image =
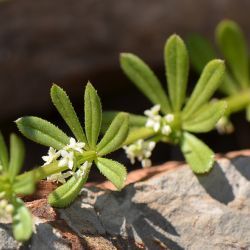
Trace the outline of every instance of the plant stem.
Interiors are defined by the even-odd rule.
[[[68,169],[68,167],[66,166],[58,166],[58,162],[56,161],[52,163],[44,166],[41,166],[35,169],[29,171],[22,174],[17,177],[18,179],[22,179],[26,177],[28,175],[33,175],[34,181],[36,181],[36,182],[46,178],[51,175],[54,174],[59,173]],[[77,161],[78,165],[79,165],[86,161],[91,162],[96,158],[96,152],[94,151],[86,151],[82,153],[81,156],[80,160]]]
[[[250,90],[246,90],[243,92],[241,92],[237,94],[231,96],[220,100],[224,100],[226,101],[228,106],[225,115],[229,115],[233,113],[235,113],[244,109],[249,105],[250,105]]]
[[[156,135],[156,132],[152,130],[154,129],[144,127],[138,128],[137,128],[133,130],[130,132],[128,137],[124,143],[123,144],[124,146],[129,145],[140,139],[146,139],[155,135]]]

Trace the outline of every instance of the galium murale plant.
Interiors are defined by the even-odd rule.
[[[20,138],[16,134],[11,134],[10,139],[10,153],[7,149],[7,146],[1,133],[0,134],[0,217],[8,220],[12,218],[12,226],[13,234],[16,240],[20,241],[24,241],[29,239],[32,233],[32,219],[31,215],[29,211],[25,206],[24,202],[18,197],[21,195],[28,195],[33,193],[35,189],[35,184],[34,179],[32,174],[26,175],[20,179],[18,175],[23,164],[25,152],[24,146]]]
[[[157,77],[145,62],[135,55],[127,53],[121,54],[121,67],[130,80],[138,87],[153,104],[153,107],[145,111],[144,115],[137,115],[120,112],[107,112],[102,114],[101,102],[96,91],[89,82],[85,88],[84,101],[84,128],[82,125],[65,91],[54,83],[51,89],[51,98],[54,105],[72,132],[70,136],[53,124],[39,117],[29,116],[19,118],[16,122],[18,128],[23,135],[33,141],[48,147],[48,154],[42,157],[44,165],[19,175],[19,171],[23,161],[23,145],[16,135],[11,135],[10,152],[10,159],[2,136],[0,136],[0,180],[0,211],[7,211],[8,215],[13,217],[13,232],[16,239],[21,241],[29,238],[32,231],[32,224],[30,215],[22,200],[16,196],[29,194],[34,192],[35,183],[47,178],[61,184],[48,196],[48,201],[52,206],[62,208],[68,206],[77,196],[87,180],[90,171],[94,163],[102,174],[120,190],[124,185],[126,177],[126,170],[123,165],[106,157],[110,153],[122,147],[133,164],[137,159],[146,167],[151,165],[150,157],[157,142],[162,141],[166,143],[178,144],[192,170],[196,173],[207,173],[214,164],[214,152],[192,133],[204,133],[213,129],[220,118],[225,114],[228,103],[227,101],[210,100],[223,79],[225,69],[223,60],[211,60],[205,65],[200,77],[190,96],[186,94],[189,66],[188,53],[185,44],[179,36],[173,35],[167,40],[164,51],[167,85],[167,92],[163,87]],[[231,108],[239,104],[230,102]],[[99,136],[101,130],[103,137]]]
[[[34,192],[36,182],[47,178],[62,184],[53,191],[48,197],[49,204],[55,207],[62,208],[68,206],[78,195],[87,180],[90,171],[93,164],[95,164],[102,174],[113,183],[115,187],[119,190],[124,186],[127,174],[126,169],[122,164],[106,157],[106,155],[120,148],[127,137],[129,129],[128,114],[124,113],[119,113],[113,120],[101,139],[99,137],[102,118],[102,112],[101,103],[96,91],[92,85],[88,83],[85,90],[84,100],[85,118],[85,132],[82,126],[71,103],[69,98],[64,90],[57,85],[53,85],[51,89],[51,97],[53,103],[73,133],[74,137],[70,137],[57,127],[48,121],[38,117],[30,116],[20,118],[15,122],[22,134],[28,138],[36,142],[49,147],[48,154],[42,157],[44,164],[41,166],[25,173],[19,174],[24,158],[24,147],[22,141],[13,133],[10,138],[10,158],[2,134],[0,134],[0,217],[12,217],[13,225],[13,234],[16,240],[21,241],[25,241],[29,239],[32,234],[32,219],[29,211],[20,197]]]
[[[207,172],[212,168],[214,161],[214,153],[206,144],[196,137],[193,133],[204,133],[213,129],[218,121],[226,111],[227,105],[226,101],[211,101],[211,97],[220,85],[223,78],[225,69],[224,62],[218,59],[212,60],[206,64],[197,83],[188,98],[186,92],[188,79],[189,63],[188,52],[184,42],[178,35],[172,35],[165,44],[164,55],[166,74],[168,95],[155,74],[146,63],[141,60],[138,56],[130,53],[122,53],[120,60],[122,70],[141,92],[151,101],[154,106],[150,109],[144,112],[145,116],[141,116],[130,114],[130,132],[125,144],[125,150],[132,163],[137,159],[142,161],[143,166],[150,166],[149,158],[156,142],[161,141],[179,145],[184,156],[191,168],[196,173],[203,173]],[[114,112],[106,112],[103,126],[106,126],[116,113]]]
[[[51,89],[51,98],[54,105],[62,117],[73,133],[74,137],[70,137],[57,127],[51,123],[38,117],[30,116],[19,118],[16,123],[21,133],[28,138],[33,141],[43,145],[49,147],[48,155],[42,157],[45,162],[44,165],[29,172],[25,173],[18,177],[23,178],[32,174],[36,181],[47,178],[63,183],[63,184],[50,194],[48,198],[48,203],[55,207],[66,207],[74,200],[87,180],[92,164],[95,164],[102,174],[114,184],[119,191],[123,187],[126,179],[126,168],[121,164],[105,157],[108,154],[120,148],[127,136],[129,127],[128,114],[124,113],[120,113],[116,116],[100,141],[99,137],[102,119],[102,114],[101,103],[96,91],[92,85],[88,83],[85,90],[84,100],[85,118],[85,132],[65,91],[57,85],[53,85]]]
[[[249,56],[249,52],[245,36],[238,24],[236,22],[229,20],[222,20],[217,26],[215,30],[215,40],[222,55],[225,59],[227,67],[224,79],[219,89],[220,92],[226,96],[225,100],[228,105],[227,111],[217,125],[218,131],[222,133],[228,133],[233,132],[233,124],[231,123],[229,118],[230,114],[246,109],[246,117],[249,122],[250,118],[250,87]],[[192,34],[187,40],[187,44],[190,55],[191,62],[194,68],[197,72],[201,72],[204,65],[209,61],[217,57],[217,54],[209,40],[198,34]]]

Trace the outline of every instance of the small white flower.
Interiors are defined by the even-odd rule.
[[[52,175],[48,177],[47,176],[47,180],[52,181],[59,183],[59,182],[63,184],[67,181],[65,179],[71,176],[71,174],[72,176],[71,171],[69,171],[65,173],[57,173]]]
[[[216,125],[216,128],[219,134],[229,134],[233,132],[234,131],[234,127],[233,125],[227,117],[224,116],[220,118]]]
[[[170,126],[168,125],[164,125],[162,128],[161,132],[163,133],[161,134],[167,135],[167,136],[171,134],[172,130]]]
[[[12,214],[14,210],[14,206],[12,204],[8,203],[9,202],[5,199],[2,199],[0,202],[0,215],[4,217],[8,217],[7,216]]]
[[[154,141],[150,141],[148,144],[148,149],[151,151],[155,148],[156,144]]]
[[[5,195],[6,194],[3,190],[1,193],[0,191],[0,199],[2,199]]]
[[[5,208],[5,210],[8,214],[12,214],[14,210],[14,206],[12,204],[8,204]]]
[[[0,209],[5,209],[8,204],[8,201],[6,199],[2,199],[0,202]]]
[[[48,153],[48,155],[42,157],[43,161],[45,162],[44,165],[47,165],[51,163],[55,160],[60,156],[60,151],[56,151],[54,148],[50,147]]]
[[[160,105],[158,104],[154,106],[150,109],[148,110],[146,110],[145,109],[144,114],[149,117],[151,118],[157,115],[158,115],[158,114],[160,110]]]
[[[80,172],[81,176],[85,176],[86,172],[89,167],[91,167],[92,163],[87,161],[85,162],[83,162],[85,163],[81,165],[79,169],[80,169]]]
[[[147,168],[151,166],[152,164],[151,160],[149,159],[145,159],[143,160],[142,161],[142,166],[143,168]]]
[[[74,165],[74,154],[71,150],[71,152],[69,152],[65,150],[61,150],[60,153],[62,158],[59,161],[58,167],[59,165],[59,167],[66,166],[70,169],[72,170]]]
[[[172,114],[168,114],[164,116],[164,119],[169,123],[173,122],[174,120],[174,115]]]
[[[128,146],[125,146],[123,147],[127,156],[130,160],[130,161],[133,165],[135,163],[135,159],[137,159],[142,162],[143,167],[144,166],[148,166],[150,165],[148,160],[150,160],[147,158],[151,157],[152,151],[154,148],[156,144],[156,143],[152,141],[148,142],[145,141],[141,139],[135,142],[135,143]]]
[[[67,149],[71,149],[80,152],[78,153],[82,153],[83,151],[84,146],[85,148],[85,143],[81,142],[78,142],[75,140],[76,139],[71,137],[70,140],[70,144],[65,147],[66,151]]]

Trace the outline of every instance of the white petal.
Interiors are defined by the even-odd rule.
[[[173,122],[174,118],[174,115],[172,114],[168,114],[163,118],[169,123]]]
[[[152,151],[155,147],[156,143],[152,141],[151,140],[148,144],[148,149]]]
[[[151,160],[147,159],[143,159],[145,160],[142,160],[142,167],[146,168],[151,166],[152,164]]]
[[[67,159],[65,158],[63,158],[59,161],[58,166],[60,167],[67,166]]]
[[[158,132],[160,128],[160,123],[154,123],[153,128],[155,132]]]
[[[166,126],[163,126],[162,130],[162,134],[167,135],[169,135],[172,131],[171,127],[168,125],[164,125]]]
[[[68,168],[72,170],[74,165],[74,164],[73,160],[69,160],[68,163]]]

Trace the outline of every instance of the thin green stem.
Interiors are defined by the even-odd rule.
[[[228,106],[225,115],[227,115],[229,116],[230,114],[238,112],[244,109],[249,105],[250,105],[250,91],[249,89],[242,92],[241,92],[237,94],[231,96],[224,99],[221,99],[226,101]]]
[[[126,140],[123,144],[125,147],[125,145],[129,145],[135,142],[140,139],[146,139],[151,137],[155,135],[156,135],[156,133],[153,129],[144,127],[139,128],[133,129],[132,132],[131,130]]]
[[[22,179],[26,177],[28,175],[33,175],[33,177],[36,182],[46,178],[51,175],[54,174],[59,173],[68,169],[68,167],[66,166],[58,166],[58,162],[56,161],[52,163],[44,166],[41,166],[37,168],[30,171],[24,173],[18,176],[17,179]],[[94,151],[85,151],[77,162],[78,166],[86,161],[91,162],[96,158],[96,152]]]

